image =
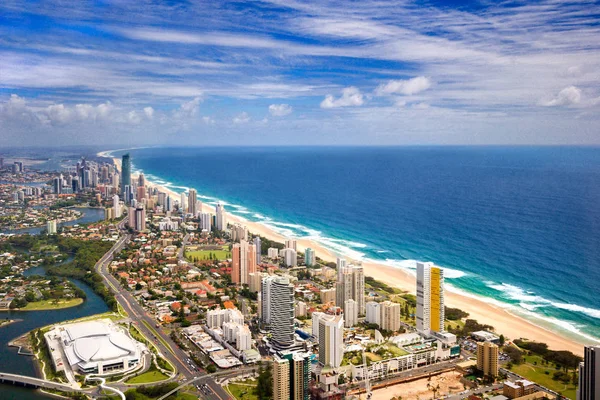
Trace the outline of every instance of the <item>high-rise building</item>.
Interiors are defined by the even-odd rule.
[[[273,347],[277,349],[284,349],[292,347],[295,343],[294,336],[294,305],[293,286],[286,277],[277,276],[273,278],[270,289],[270,327]]]
[[[179,211],[184,214],[187,210],[186,209],[186,195],[183,191],[180,195],[179,207]]]
[[[357,302],[359,315],[364,315],[365,311],[364,280],[364,268],[360,265],[350,265],[341,267],[341,274],[338,270],[338,280],[336,283],[336,305],[344,309],[346,300],[352,299]]]
[[[171,196],[167,195],[165,203],[165,210],[169,212],[172,211],[173,208]]]
[[[119,198],[118,194],[115,194],[112,199],[113,203],[113,210],[114,218],[120,218],[121,216],[121,210]]]
[[[319,348],[319,363],[325,366],[336,368],[340,366],[342,361],[344,344],[343,343],[343,328],[344,322],[343,315],[331,315],[322,313],[318,316],[319,336],[318,334]]]
[[[345,301],[344,312],[345,327],[349,328],[355,326],[358,322],[358,304],[354,299],[350,299]]]
[[[261,320],[264,325],[270,325],[271,321],[271,312],[270,308],[271,296],[271,287],[273,280],[275,276],[266,276],[262,278],[261,285]]]
[[[331,288],[329,289],[322,289],[320,292],[320,299],[322,304],[326,304],[332,302],[334,303],[336,299],[336,290],[335,288]]]
[[[259,236],[257,236],[253,238],[253,243],[256,249],[256,262],[257,264],[261,264],[262,260],[261,261],[262,255],[262,247],[261,240]]]
[[[146,187],[144,186],[138,186],[137,189],[136,201],[141,202],[145,199],[146,199]]]
[[[310,363],[310,353],[287,352],[278,353],[284,359],[289,360],[289,400],[309,400],[310,396],[309,391]]]
[[[305,251],[305,265],[308,266],[313,266],[315,263],[315,254],[314,250],[310,248],[306,248]]]
[[[290,364],[289,360],[285,359],[275,356],[273,360],[273,369],[272,373],[273,377],[273,400],[289,400],[290,396]]]
[[[56,234],[57,232],[57,221],[55,220],[50,220],[52,221],[47,221],[47,234],[49,235]]]
[[[209,232],[211,231],[212,227],[212,215],[208,213],[202,213],[200,216],[200,230],[205,230]]]
[[[477,342],[477,369],[483,372],[484,376],[494,377],[498,376],[498,354],[499,350],[497,345],[493,343],[489,342]]]
[[[121,170],[121,177],[122,193],[125,194],[125,187],[127,186],[131,187],[131,163],[129,153],[122,155]],[[129,204],[130,199],[124,196],[125,203]]]
[[[432,331],[439,332],[444,332],[444,321],[445,317],[444,302],[444,280],[443,269],[436,267],[431,263],[425,263],[417,262],[417,304],[416,317],[417,331],[427,335]]]
[[[140,173],[138,177],[138,187],[140,187],[145,186],[145,178],[143,173]]]
[[[336,261],[337,267],[338,280],[340,279],[341,275],[342,274],[346,267],[347,262],[346,259],[338,257]]]
[[[244,226],[238,223],[235,223],[231,228],[231,238],[233,242],[247,241],[248,239],[248,232],[246,226]]]
[[[225,209],[223,205],[219,202],[216,206],[215,211],[216,216],[215,219],[215,226],[217,230],[221,231],[225,230],[227,226]]]
[[[232,248],[232,270],[231,274],[233,284],[248,284],[249,280],[249,274],[256,272],[256,251],[255,246],[250,244],[247,241],[243,240],[239,243],[235,243]]]
[[[366,318],[365,320],[367,323],[380,325],[381,323],[381,317],[380,304],[376,302],[372,301],[373,302],[367,302],[366,305]]]
[[[146,211],[142,204],[135,207],[129,207],[128,213],[128,226],[133,229],[137,231],[144,231],[146,228]]]
[[[55,177],[53,180],[53,192],[56,194],[61,194],[62,184],[62,179],[59,177]]]
[[[585,346],[584,351],[584,360],[579,367],[579,383],[577,391],[577,400],[600,400],[600,346],[597,345],[593,346]]]
[[[389,301],[385,301],[380,304],[380,325],[381,329],[394,332],[399,330],[400,326],[400,304]]]
[[[195,216],[197,212],[196,208],[197,204],[197,193],[195,189],[189,189],[188,198],[188,205],[187,212],[192,215]]]
[[[295,250],[296,252],[297,250],[297,241],[294,239],[286,239],[285,242],[285,248],[290,248]]]
[[[297,251],[292,248],[286,248],[281,251],[283,252],[284,264],[289,267],[293,267],[297,266]]]

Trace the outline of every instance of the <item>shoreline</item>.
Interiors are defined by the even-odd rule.
[[[584,344],[576,340],[537,324],[523,317],[516,315],[505,308],[486,302],[485,299],[465,295],[446,289],[445,294],[446,306],[457,308],[469,313],[469,318],[477,320],[479,323],[491,325],[495,328],[495,333],[502,334],[510,340],[525,338],[548,344],[549,348],[553,350],[567,350],[582,357]],[[362,263],[366,275],[410,293],[415,294],[416,288],[416,278],[405,270],[380,263],[370,261]],[[246,225],[248,231],[277,242],[283,243],[287,238],[258,222],[250,221],[226,211],[227,221]],[[303,253],[308,246],[315,251],[315,255],[326,262],[335,262],[337,257],[335,253],[315,241],[308,239],[296,238],[298,250]],[[169,188],[146,179],[147,183],[170,195],[175,199],[179,198],[180,194]],[[208,212],[214,215],[214,208],[202,202],[201,212]],[[117,157],[111,158],[120,171],[121,160]],[[140,174],[132,172],[132,180]],[[356,260],[345,257],[349,263]],[[109,152],[99,152],[98,156],[108,157],[101,154]]]

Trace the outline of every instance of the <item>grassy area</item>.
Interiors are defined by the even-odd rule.
[[[231,253],[225,246],[223,250],[204,250],[186,251],[185,256],[188,260],[193,261],[197,259],[200,260],[210,260],[212,255],[212,260],[223,260],[231,258]]]
[[[135,384],[152,383],[162,381],[169,378],[168,376],[159,371],[153,367],[148,371],[132,378],[126,381],[127,384]]]
[[[556,370],[553,365],[542,365],[543,362],[541,357],[537,356],[525,356],[527,362],[513,366],[512,371],[524,377],[528,380],[532,381],[560,393],[564,396],[572,399],[576,399],[576,386],[570,383],[566,385],[564,383],[551,379]]]
[[[256,381],[246,381],[241,383],[233,383],[229,384],[226,388],[236,399],[241,400],[258,400],[258,397],[255,391],[257,386]]]
[[[445,323],[446,330],[449,330],[450,325],[453,329],[454,329],[458,327],[460,331],[461,330],[464,328],[465,324],[466,323],[462,320],[455,320],[449,321],[451,320],[446,320]]]
[[[61,309],[73,307],[82,304],[84,300],[80,298],[76,298],[72,299],[68,299],[50,300],[44,300],[33,302],[28,303],[26,307],[19,309],[22,311],[29,311],[52,310]]]
[[[159,367],[165,370],[172,372],[174,371],[174,367],[166,360],[159,354],[154,343],[150,342],[139,330],[135,325],[131,324],[129,328],[129,332],[134,339],[149,346],[150,350],[156,354],[156,359]]]

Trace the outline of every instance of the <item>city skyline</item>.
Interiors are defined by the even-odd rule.
[[[600,144],[597,132],[600,89],[598,78],[598,4],[582,1],[496,4],[479,2],[469,4],[434,2],[425,4],[401,1],[384,3],[360,2],[346,8],[335,2],[300,3],[271,1],[249,3],[163,4],[153,2],[97,4],[38,2],[34,8],[22,1],[7,1],[0,5],[2,41],[0,48],[0,144],[41,146],[93,144],[112,147],[173,144],[222,145],[356,145],[449,144]]]

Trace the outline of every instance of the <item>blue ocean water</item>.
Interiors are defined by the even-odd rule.
[[[355,258],[380,261],[399,268],[414,269],[414,260],[431,261],[445,268],[450,288],[504,306],[540,325],[575,336],[581,341],[590,341],[600,336],[600,148],[584,147],[388,147],[228,148],[151,148],[130,150],[133,164],[151,179],[180,192],[195,187],[204,203],[225,202],[228,210],[249,220],[260,222],[290,236],[311,238],[340,254]]]

